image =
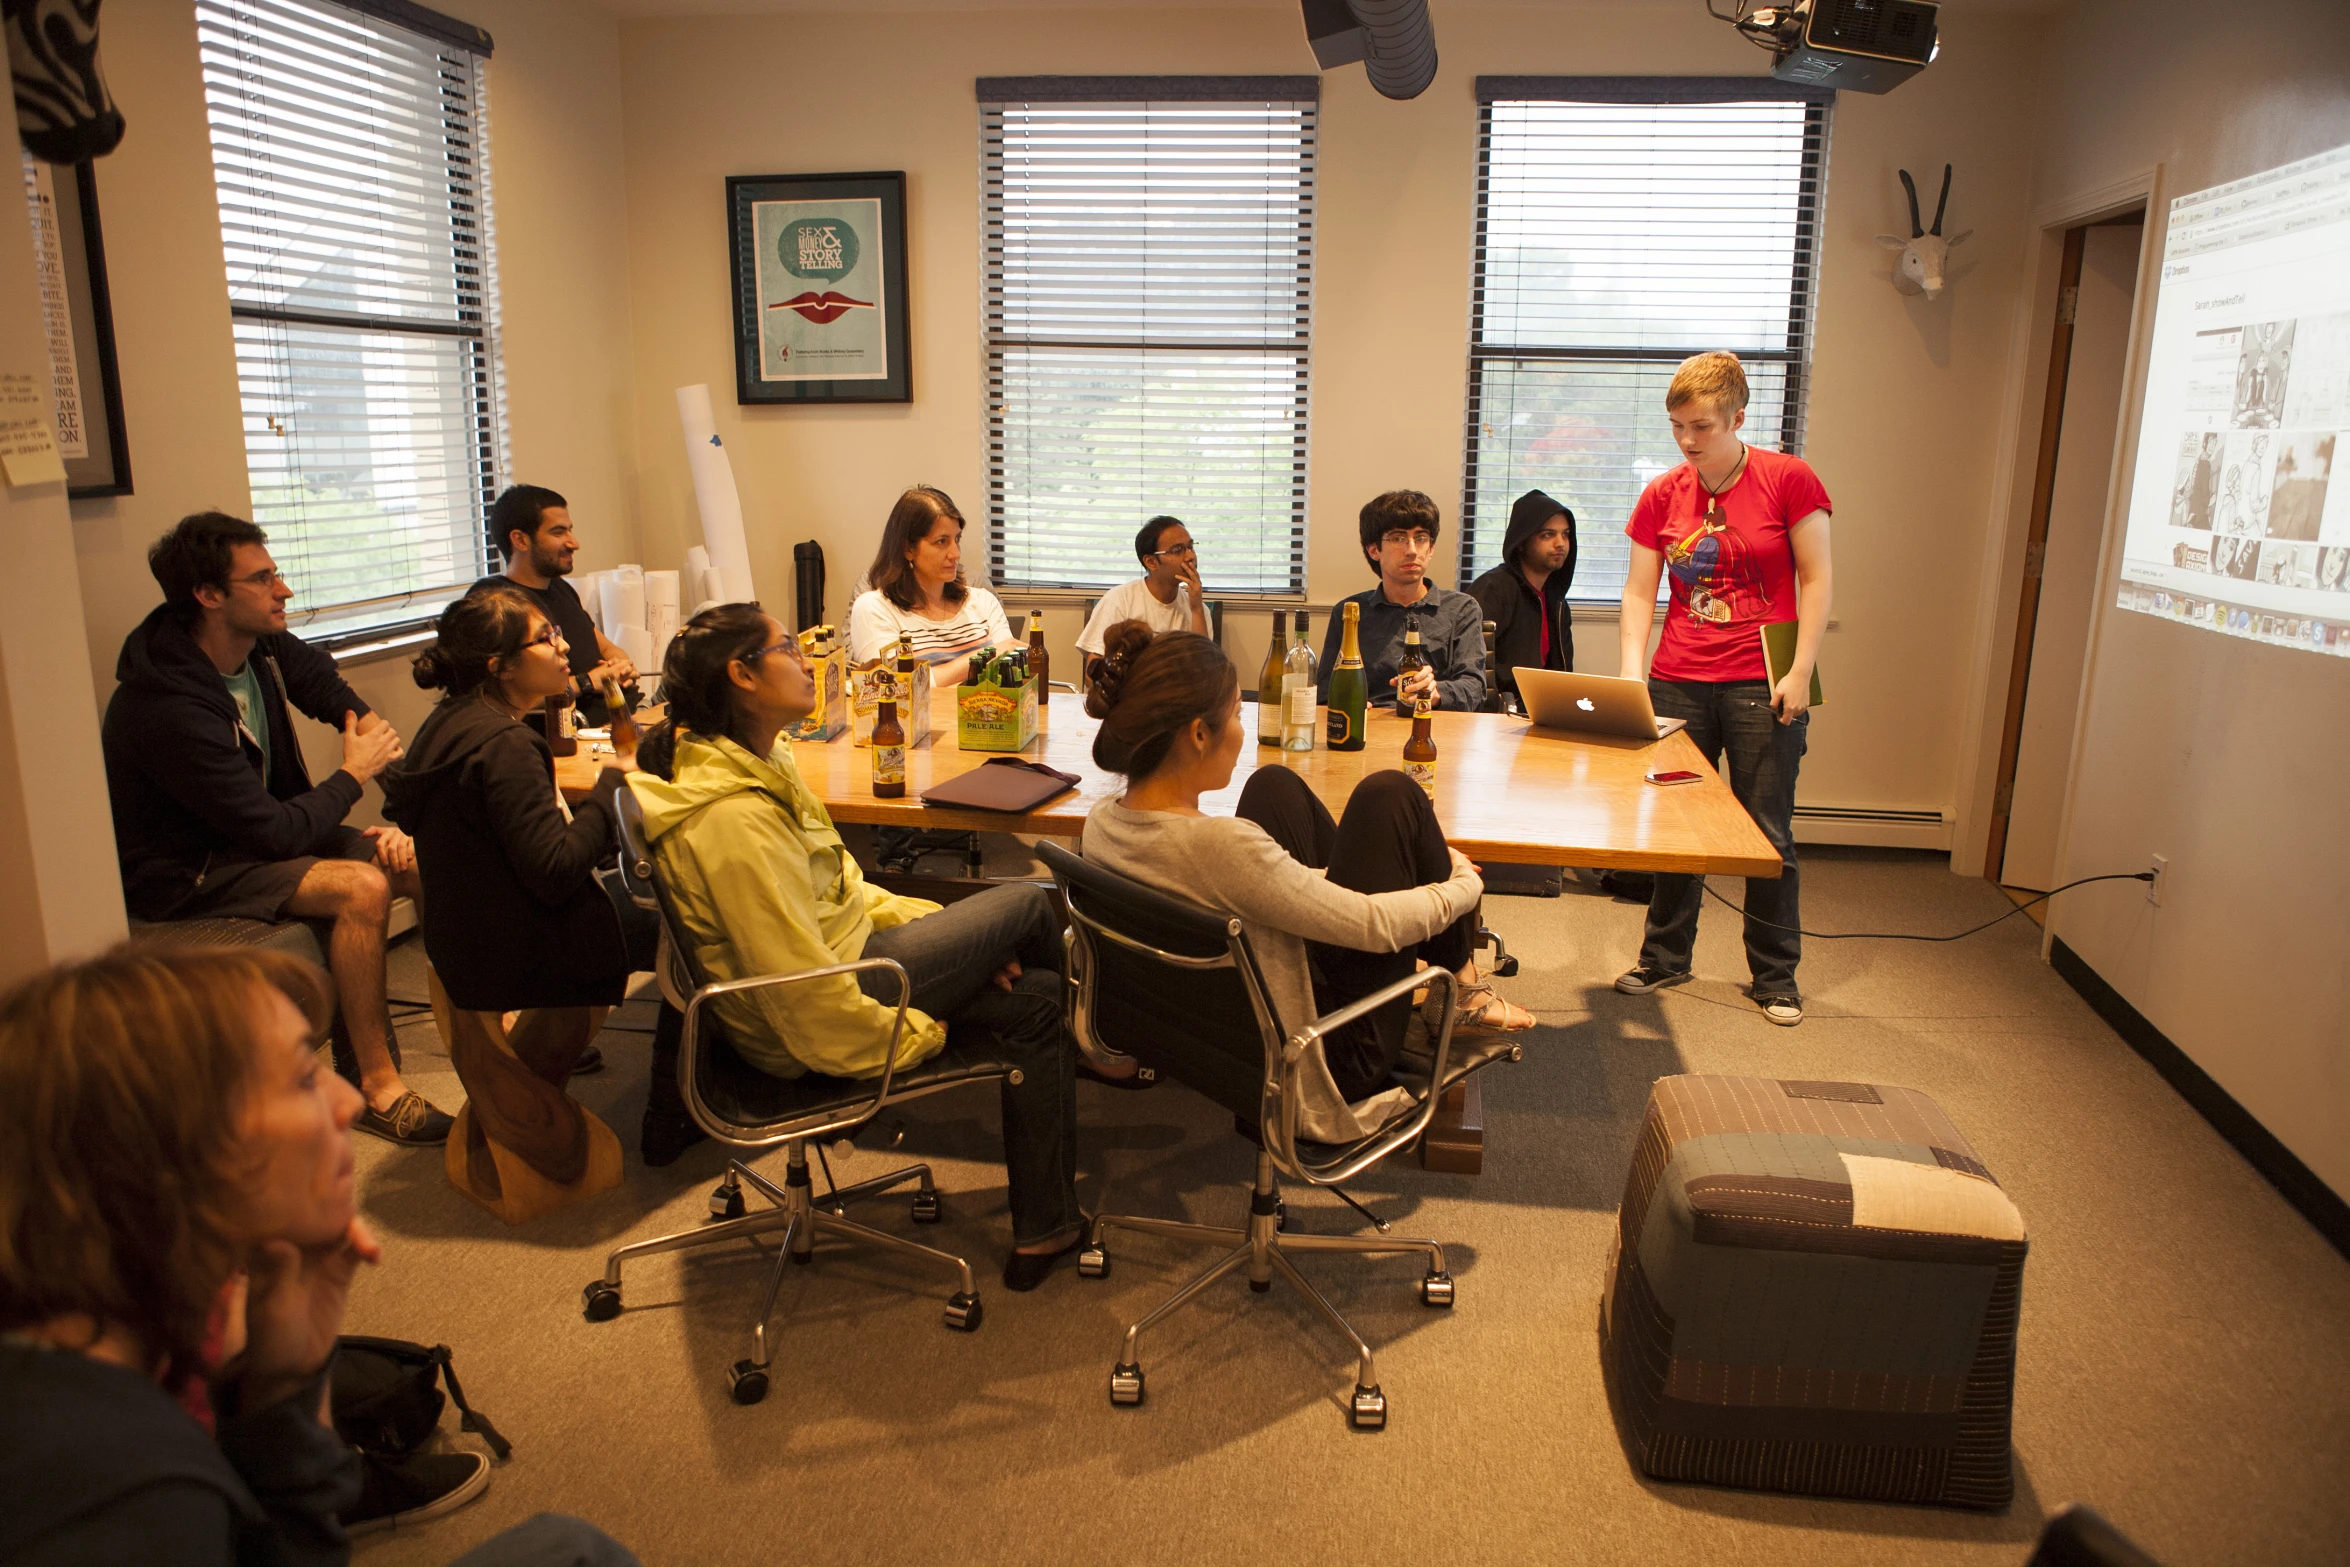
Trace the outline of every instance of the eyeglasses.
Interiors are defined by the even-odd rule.
[[[1152,552],[1154,556],[1176,556],[1195,558],[1197,554],[1197,546],[1191,542]]]
[[[285,574],[276,568],[270,568],[247,576],[229,579],[232,584],[251,584],[267,589],[287,581]]]
[[[1409,546],[1422,551],[1432,549],[1435,542],[1434,535],[1422,530],[1404,531],[1398,530],[1382,534],[1380,542],[1382,546]]]
[[[550,624],[538,635],[526,641],[525,647],[544,645],[560,650],[563,641],[558,628]]]

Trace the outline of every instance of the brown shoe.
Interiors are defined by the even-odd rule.
[[[387,1111],[365,1106],[353,1125],[355,1129],[404,1146],[433,1146],[445,1143],[453,1126],[454,1118],[433,1106],[419,1094],[411,1090],[405,1092]]]

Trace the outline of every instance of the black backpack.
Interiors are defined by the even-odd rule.
[[[433,1433],[448,1399],[453,1399],[462,1414],[461,1429],[480,1435],[500,1461],[510,1456],[510,1445],[491,1423],[468,1405],[446,1345],[427,1346],[393,1338],[347,1335],[340,1338],[332,1375],[330,1406],[335,1429],[344,1441],[364,1454],[393,1459],[411,1453]],[[448,1391],[446,1398],[437,1384],[445,1375]]]

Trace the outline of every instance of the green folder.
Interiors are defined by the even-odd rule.
[[[1794,621],[1764,624],[1760,629],[1761,644],[1766,663],[1769,683],[1774,690],[1777,684],[1792,668],[1797,646],[1799,623]],[[1808,706],[1817,707],[1823,704],[1822,687],[1816,663],[1810,679]]]

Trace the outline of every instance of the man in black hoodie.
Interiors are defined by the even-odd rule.
[[[1484,618],[1495,622],[1494,666],[1498,690],[1516,692],[1514,668],[1574,669],[1569,594],[1578,556],[1574,513],[1539,488],[1515,501],[1503,542],[1502,563],[1473,581],[1470,590],[1481,606]]]
[[[390,1052],[384,955],[391,898],[421,899],[413,845],[398,829],[343,826],[365,783],[402,754],[398,735],[342,681],[334,659],[287,632],[285,606],[292,593],[252,522],[207,511],[186,517],[150,549],[149,564],[167,600],[125,639],[101,734],[127,912],[143,922],[219,918],[332,920],[328,957],[366,1100],[357,1128],[405,1145],[445,1142],[452,1119],[405,1086]],[[343,731],[343,764],[322,783],[311,784],[288,707]]]

